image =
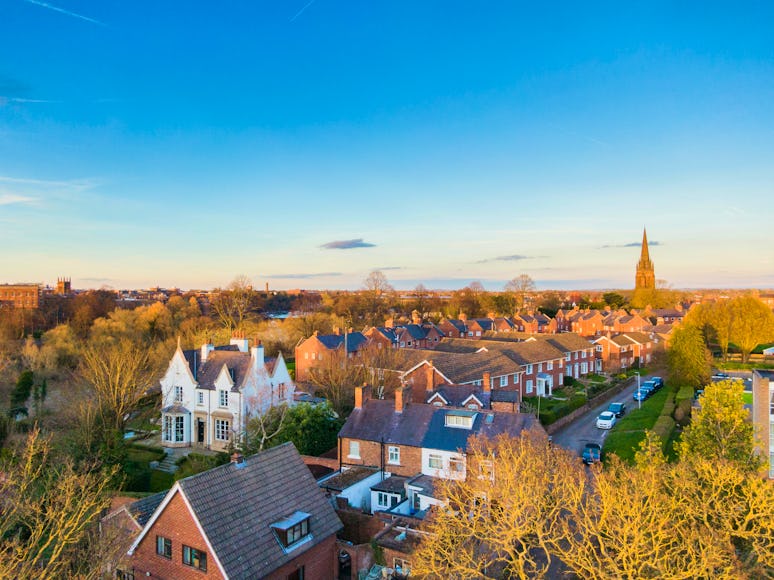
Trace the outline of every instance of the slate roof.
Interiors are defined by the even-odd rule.
[[[263,577],[305,552],[342,528],[342,523],[320,489],[292,443],[286,443],[245,459],[241,469],[232,463],[183,479],[178,482],[227,575],[232,578],[258,578]],[[298,510],[311,515],[310,528],[313,539],[288,553],[284,551],[271,529],[271,525],[291,515]]]
[[[391,477],[386,478],[370,488],[372,491],[379,491],[404,494],[405,490],[405,484],[408,478],[399,476],[392,475]]]
[[[489,408],[490,394],[483,391],[482,387],[471,385],[441,385],[436,387],[434,393],[428,393],[427,402],[431,399],[434,394],[439,394],[448,402],[448,406],[453,407],[462,407],[463,403],[473,394],[481,403],[484,408]]]
[[[455,339],[443,338],[436,347],[435,351],[460,352],[471,352],[471,350],[484,348],[492,352],[499,352],[518,364],[523,365],[564,358],[564,353],[544,340],[516,342],[497,340],[482,340],[472,341],[464,339]]]
[[[200,368],[198,380],[200,389],[215,390],[215,382],[225,364],[231,374],[234,384],[231,391],[238,391],[249,372],[251,357],[249,353],[244,353],[237,350],[218,350],[216,349],[208,354],[207,362]]]
[[[544,339],[546,341],[565,353],[579,351],[591,348],[593,346],[591,342],[577,334],[571,333],[563,333],[565,334],[552,335]]]
[[[446,319],[445,321],[452,325],[454,327],[460,332],[465,333],[467,332],[467,328],[465,322],[462,321],[457,319]]]
[[[161,504],[168,491],[163,491],[138,500],[128,505],[126,509],[139,525],[140,527],[144,527],[156,509]]]
[[[500,389],[498,390],[494,390],[491,392],[490,401],[492,402],[519,403],[519,392],[514,390],[504,390]]]
[[[328,350],[335,350],[345,343],[345,334],[331,334],[329,335],[317,335],[316,337]],[[356,352],[367,342],[367,338],[360,332],[353,332],[351,333],[347,333],[346,340],[347,352],[352,353]]]
[[[469,436],[476,434],[493,437],[501,433],[509,433],[515,436],[537,424],[534,417],[530,414],[485,411],[468,411],[439,407],[423,404],[410,404],[400,413],[394,412],[394,402],[390,400],[368,400],[361,409],[354,409],[340,432],[340,437],[359,440],[372,441],[454,452],[459,449],[466,450]],[[447,427],[445,423],[446,414],[469,413],[475,416],[472,429],[453,427]]]

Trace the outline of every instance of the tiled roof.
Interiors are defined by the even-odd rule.
[[[209,353],[206,363],[200,368],[198,380],[199,384],[199,388],[213,390],[215,389],[215,382],[225,364],[231,374],[234,385],[232,388],[233,391],[239,390],[249,371],[251,358],[249,353],[244,353],[239,351],[221,350],[215,350]]]
[[[482,387],[471,385],[443,385],[436,387],[435,392],[439,394],[448,402],[449,406],[456,407],[461,407],[463,402],[467,400],[472,395],[476,397],[482,404],[485,409],[489,407],[490,394],[483,391]],[[433,396],[428,392],[427,401]]]
[[[342,528],[341,522],[293,445],[286,443],[245,459],[242,469],[232,463],[180,480],[179,484],[226,573],[230,578],[256,578],[263,577],[305,552]],[[288,553],[284,551],[271,529],[271,525],[287,517],[297,511],[311,514],[310,528],[313,539]]]
[[[651,337],[647,334],[640,332],[630,332],[624,333],[628,338],[637,342],[641,344],[645,344],[652,341]]]
[[[139,525],[139,526],[144,527],[156,509],[161,504],[168,491],[163,491],[138,500],[127,506],[127,510]]]
[[[485,348],[491,352],[499,352],[520,365],[532,364],[549,360],[554,360],[564,357],[564,353],[560,351],[554,346],[543,340],[519,342],[509,342],[497,340],[483,340],[471,341],[464,339],[446,339],[440,341],[436,347],[436,351],[458,352],[469,352],[473,349]]]
[[[468,438],[472,435],[479,434],[489,437],[493,437],[501,433],[509,433],[515,436],[537,424],[533,415],[527,414],[485,411],[467,411],[475,416],[472,429],[468,429],[446,426],[446,415],[450,413],[458,413],[462,411],[423,404],[409,404],[400,414],[394,411],[394,402],[390,400],[368,400],[361,409],[355,409],[347,420],[340,433],[343,438],[383,442],[422,448],[442,450],[453,452],[459,449],[466,450]]]
[[[395,493],[401,493],[405,492],[405,484],[408,478],[399,476],[392,475],[391,477],[387,477],[370,488],[372,491],[381,491]]]
[[[563,352],[573,352],[587,349],[593,346],[587,339],[573,333],[564,333],[562,334],[552,335],[544,339]]]
[[[329,335],[317,335],[317,339],[329,350],[335,350],[345,343],[345,334],[331,334]],[[367,342],[367,338],[360,332],[353,332],[351,333],[347,333],[346,341],[347,345],[347,351],[350,353],[356,352],[363,345]]]
[[[625,335],[619,335],[611,338],[610,340],[614,343],[619,346],[625,346],[629,345],[634,344],[634,341]]]

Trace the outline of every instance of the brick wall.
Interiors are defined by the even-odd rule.
[[[286,580],[289,574],[296,571],[299,567],[304,567],[304,578],[311,580],[332,580],[338,576],[338,567],[336,538],[334,534],[305,552],[290,562],[265,577],[268,580]]]
[[[222,579],[216,563],[185,504],[180,493],[176,493],[149,531],[137,547],[131,561],[137,578],[145,576],[149,571],[153,578],[172,580],[181,578]],[[183,544],[207,553],[207,573],[203,572],[182,564],[182,548]],[[172,540],[172,558],[168,559],[156,554],[156,535],[163,536]]]
[[[341,460],[344,465],[359,465],[379,468],[383,465],[385,470],[396,475],[411,476],[421,472],[421,449],[416,447],[400,446],[400,465],[388,463],[388,449],[391,444],[385,443],[383,447],[383,464],[381,460],[382,445],[378,442],[359,440],[360,454],[360,459],[354,459],[348,456],[349,452],[349,444],[352,439],[342,437]]]

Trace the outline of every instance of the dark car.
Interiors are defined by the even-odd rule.
[[[664,385],[664,381],[662,377],[652,377],[650,380],[654,383],[656,390],[661,389]]]
[[[622,417],[626,412],[626,404],[621,402],[614,402],[609,405],[607,411],[614,413],[617,418]]]
[[[656,389],[655,383],[651,380],[642,383],[639,389],[646,392],[647,397],[649,397],[655,393]]]
[[[601,461],[601,445],[594,443],[587,443],[584,448],[582,454],[583,462],[586,464],[590,464],[597,463]]]

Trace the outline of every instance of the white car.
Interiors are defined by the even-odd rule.
[[[596,423],[596,427],[602,429],[611,429],[614,425],[616,421],[616,418],[614,413],[607,411],[605,411],[597,417]]]

